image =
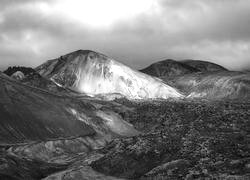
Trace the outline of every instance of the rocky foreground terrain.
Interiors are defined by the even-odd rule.
[[[106,155],[90,165],[101,172],[114,175],[119,177],[139,179],[201,179],[205,178],[212,179],[224,179],[231,177],[231,179],[248,179],[250,174],[249,163],[250,148],[249,144],[250,140],[249,132],[250,124],[249,120],[250,114],[250,102],[234,102],[230,101],[216,102],[199,102],[195,101],[191,102],[184,101],[175,102],[163,102],[131,104],[136,109],[131,113],[125,114],[124,118],[144,134],[137,137],[122,139],[117,139],[100,151]]]
[[[117,66],[121,64],[107,57],[92,51],[84,51],[80,50],[50,61],[35,69],[20,67],[10,68],[0,75],[0,179],[27,180],[40,179],[55,180],[130,179],[148,180],[183,179],[231,179],[244,180],[250,179],[250,74],[246,72],[231,72],[220,66],[202,61],[184,61],[179,64],[173,60],[164,62],[149,67],[143,72],[158,77],[153,77],[123,66],[119,66],[129,71],[130,75],[124,75],[124,71],[115,71],[112,65],[107,64],[107,59]],[[147,77],[156,85],[167,89],[167,91],[152,90],[140,82],[148,82]],[[103,81],[110,81],[106,95]],[[85,89],[88,84],[90,92],[78,92]],[[143,88],[135,94],[133,90],[137,89]],[[97,92],[101,86],[101,95]],[[126,89],[121,91],[120,85]],[[93,69],[88,71],[86,66]],[[128,80],[133,81],[131,85]]]

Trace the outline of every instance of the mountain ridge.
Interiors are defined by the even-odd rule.
[[[224,67],[215,63],[207,61],[201,60],[194,60],[189,59],[185,60],[180,61],[185,64],[195,68],[203,72],[210,71],[208,72],[222,71],[226,71],[228,70]]]

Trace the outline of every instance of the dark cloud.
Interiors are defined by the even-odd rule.
[[[4,68],[9,65],[17,64],[35,66],[45,61],[78,49],[92,49],[103,53],[136,68],[142,68],[154,62],[165,58],[182,59],[200,59],[209,60],[231,69],[239,69],[250,67],[250,3],[244,0],[210,0],[212,1],[200,0],[187,1],[179,0],[155,0],[154,6],[149,10],[128,18],[122,18],[107,26],[92,26],[56,11],[53,8],[54,5],[63,1],[35,0],[1,0],[0,5],[0,67]]]

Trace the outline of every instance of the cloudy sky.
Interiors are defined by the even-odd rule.
[[[0,69],[2,70],[10,65],[22,65],[34,67],[49,59],[52,59],[75,50],[82,49],[89,49],[103,53],[134,68],[142,68],[154,62],[168,58],[177,59],[200,59],[212,61],[233,70],[250,68],[250,0],[0,0]]]

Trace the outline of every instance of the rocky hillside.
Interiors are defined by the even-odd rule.
[[[122,101],[126,104],[135,108],[133,112],[127,114],[123,114],[124,118],[145,134],[133,138],[117,139],[113,141],[99,152],[105,155],[90,165],[96,170],[102,173],[128,179],[154,179],[158,180],[165,179],[250,179],[250,153],[249,149],[250,139],[249,129],[250,125],[250,103],[246,101],[219,101],[215,102],[199,101],[160,102],[142,103],[133,103],[126,101]]]

